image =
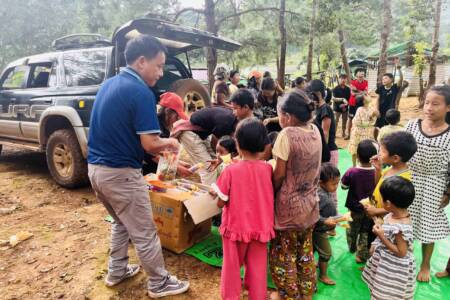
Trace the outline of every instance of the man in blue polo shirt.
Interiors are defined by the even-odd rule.
[[[165,268],[161,245],[153,219],[147,185],[141,173],[144,152],[155,154],[163,150],[176,150],[180,147],[176,139],[159,138],[160,130],[156,113],[155,96],[149,87],[154,85],[163,74],[166,48],[156,39],[145,34],[127,42],[125,53],[127,66],[120,74],[106,81],[97,94],[91,117],[88,147],[89,178],[97,197],[113,217],[108,274],[105,280],[106,286],[114,286],[139,272],[139,265],[128,265],[128,250],[129,238],[133,243],[141,263],[149,277],[148,286],[148,294],[154,298],[183,293],[189,289],[189,283],[180,281],[174,276],[170,276]]]

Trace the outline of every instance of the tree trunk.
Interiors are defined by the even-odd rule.
[[[436,81],[436,72],[437,56],[439,48],[439,40],[440,20],[441,8],[442,4],[442,0],[436,0],[436,4],[434,20],[435,22],[434,27],[434,31],[432,43],[433,44],[432,49],[432,53],[430,61],[429,74],[428,84],[428,88],[434,85]]]
[[[285,87],[285,69],[286,55],[287,39],[286,35],[287,35],[285,24],[285,8],[286,0],[280,0],[279,22],[280,40],[280,51],[278,67],[277,77],[279,85],[284,89]]]
[[[419,102],[419,108],[421,108],[422,109],[424,105],[424,86],[423,77],[423,73],[422,69],[418,72],[419,80],[419,94],[418,98]]]
[[[215,4],[213,0],[205,0],[205,16],[206,30],[216,35],[217,35],[218,31],[215,15]],[[208,74],[209,87],[209,91],[211,91],[214,83],[214,71],[216,67],[217,63],[217,50],[212,48],[206,48],[206,55]]]
[[[339,23],[338,33],[340,48],[341,57],[343,69],[345,70],[345,74],[347,75],[347,81],[349,84],[352,78],[352,77],[348,60],[346,52],[345,43],[344,33],[342,28],[340,24]]]
[[[320,48],[316,50],[318,51],[317,55],[317,68],[319,69],[316,69],[320,72],[321,71],[321,67],[320,54]]]
[[[317,0],[313,0],[312,5],[312,10],[313,8],[312,15],[310,24],[309,35],[308,55],[307,60],[307,69],[306,78],[309,82],[312,78],[312,73],[313,53],[313,45],[315,30],[315,23],[317,4]]]
[[[383,28],[381,34],[380,55],[378,64],[377,83],[381,85],[382,74],[386,73],[387,61],[387,52],[388,46],[389,36],[391,29],[392,20],[391,7],[391,0],[383,0],[383,23],[384,21]]]

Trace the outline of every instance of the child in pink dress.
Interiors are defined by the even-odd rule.
[[[243,264],[245,268],[244,286],[249,290],[249,299],[254,300],[265,299],[267,287],[267,244],[274,236],[274,196],[272,184],[272,165],[258,159],[265,148],[267,137],[267,132],[264,126],[260,121],[253,119],[246,119],[239,124],[236,131],[237,147],[242,160],[225,168],[215,184],[213,184],[213,192],[219,197],[218,206],[223,208],[220,230],[223,246],[223,263],[221,277],[221,293],[222,299],[231,300],[240,299],[241,288],[240,269]]]

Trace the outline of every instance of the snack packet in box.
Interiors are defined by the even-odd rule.
[[[178,161],[179,161],[180,151],[177,152],[163,151],[160,156],[157,168],[157,178],[162,181],[170,181],[175,179],[176,177]]]

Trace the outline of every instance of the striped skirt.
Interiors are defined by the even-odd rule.
[[[413,254],[410,251],[406,256],[401,258],[394,255],[384,247],[378,246],[370,259],[368,260],[362,275],[363,280],[367,283],[371,293],[371,299],[380,300],[404,300],[413,299],[416,282],[415,276],[416,272],[416,266]]]

